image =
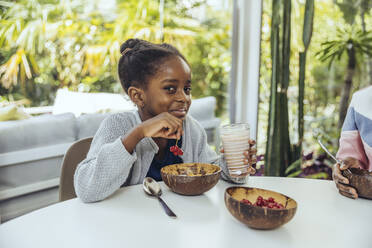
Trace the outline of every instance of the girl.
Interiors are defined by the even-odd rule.
[[[118,67],[119,78],[123,88],[130,98],[138,106],[138,111],[120,113],[111,115],[102,122],[93,140],[86,159],[79,164],[74,174],[74,185],[77,196],[85,202],[92,202],[101,200],[109,196],[122,186],[140,184],[147,175],[161,181],[160,169],[167,164],[198,162],[219,164],[223,168],[222,178],[236,182],[245,182],[245,177],[238,179],[231,178],[227,171],[226,164],[222,156],[218,156],[208,145],[206,133],[197,121],[187,114],[191,103],[191,70],[184,56],[174,47],[165,43],[160,45],[137,39],[128,39],[120,48],[121,56]],[[176,144],[183,149],[183,155],[174,155],[169,149]],[[251,155],[248,151],[245,153],[247,165],[250,159],[254,164],[256,149],[251,149]],[[252,167],[251,172],[255,171]]]

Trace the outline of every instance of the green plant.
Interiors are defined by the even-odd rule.
[[[302,144],[304,136],[304,107],[305,85],[306,58],[306,57],[309,46],[311,39],[313,27],[314,9],[314,0],[306,0],[305,7],[304,19],[302,40],[304,45],[304,51],[299,53],[299,71],[298,92],[299,90],[298,97],[298,104],[299,108],[298,113],[298,138],[299,136],[298,143],[294,147],[294,159],[301,158],[302,154]]]
[[[340,111],[339,115],[338,128],[341,128],[347,112],[348,104],[353,82],[353,79],[357,63],[357,55],[362,56],[365,54],[372,56],[372,31],[365,32],[352,26],[348,26],[343,29],[337,28],[337,35],[335,40],[327,41],[322,43],[322,48],[317,54],[322,62],[329,61],[330,66],[334,60],[341,60],[342,55],[346,54],[348,62],[347,61],[346,75],[340,103]]]
[[[265,175],[276,176],[284,176],[286,167],[291,163],[291,151],[289,134],[288,105],[287,91],[289,84],[290,45],[291,23],[291,1],[287,1],[273,0],[272,7],[271,43],[272,74],[271,79],[271,92],[270,97],[269,120],[266,151],[265,158]],[[283,11],[283,17],[281,17],[279,9]]]
[[[0,91],[5,93],[7,100],[29,98],[32,106],[47,105],[52,104],[56,90],[62,87],[67,87],[72,90],[90,92],[104,91],[122,93],[117,77],[117,63],[120,55],[119,50],[120,44],[129,38],[140,38],[159,43],[163,41],[173,44],[184,54],[191,64],[193,72],[193,96],[198,98],[208,95],[217,96],[217,114],[221,115],[224,111],[224,103],[226,96],[230,59],[230,22],[225,22],[229,17],[229,10],[223,10],[219,11],[210,9],[205,1],[190,1],[188,5],[175,0],[165,1],[164,16],[164,29],[159,28],[159,1],[147,0],[135,0],[117,1],[110,15],[105,14],[97,8],[89,12],[85,11],[88,4],[97,5],[96,1],[69,0],[63,1],[45,0],[0,1],[1,14],[0,27],[0,64],[1,68],[0,77]],[[201,5],[208,9],[208,19],[201,21],[189,15],[190,10]]]

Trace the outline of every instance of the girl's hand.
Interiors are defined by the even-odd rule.
[[[354,158],[350,157],[349,157],[342,161],[345,163],[340,167],[340,164],[338,163],[334,165],[333,170],[332,176],[337,188],[338,188],[340,194],[341,194],[347,197],[355,199],[359,197],[358,196],[357,192],[354,188],[349,185],[349,181],[348,178],[344,177],[342,174],[342,170],[345,170],[349,168],[358,168],[362,167],[362,163],[358,160]]]
[[[167,112],[164,112],[152,118],[147,120],[140,125],[144,137],[154,137],[154,138],[158,137],[170,139],[180,139],[183,131],[182,126],[182,120],[172,115]]]
[[[256,173],[255,166],[254,166],[257,162],[257,156],[256,158],[257,150],[255,147],[255,143],[256,144],[255,140],[249,140],[249,149],[247,150],[243,153],[246,159],[244,160],[244,164],[249,166],[248,171],[250,175],[252,175]],[[219,152],[224,153],[224,149],[222,147]]]

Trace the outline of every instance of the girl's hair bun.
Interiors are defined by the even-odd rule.
[[[135,51],[144,49],[153,47],[155,45],[151,43],[144,40],[138,39],[129,39],[123,43],[120,47],[120,52],[122,55],[127,48],[127,50],[131,50],[133,49]]]
[[[124,51],[129,48],[130,49],[132,49],[141,41],[137,39],[129,39],[123,43],[120,47],[120,52],[122,55]]]

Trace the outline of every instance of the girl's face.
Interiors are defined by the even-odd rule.
[[[144,91],[144,107],[140,110],[143,121],[153,117],[163,112],[168,112],[174,116],[181,119],[185,118],[191,104],[191,70],[187,63],[183,59],[178,56],[172,56],[164,61],[154,76],[149,79],[147,87]]]

